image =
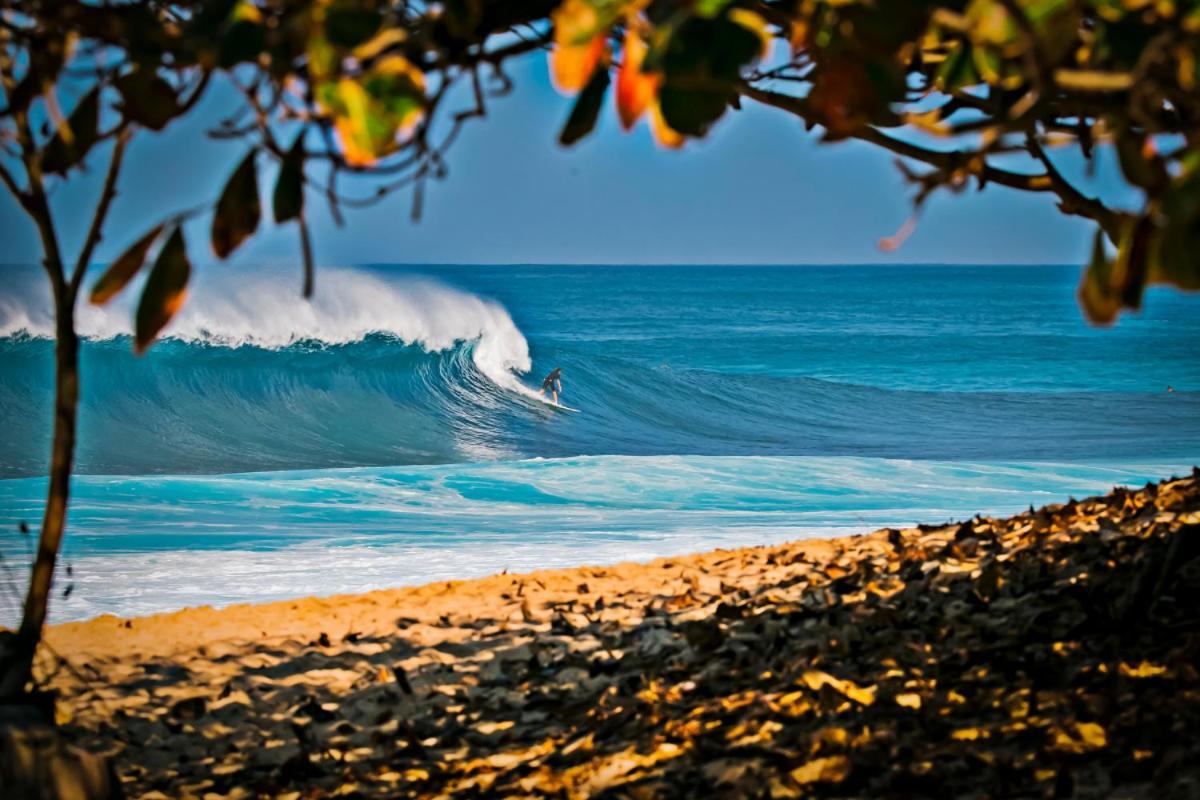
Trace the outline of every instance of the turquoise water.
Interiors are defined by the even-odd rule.
[[[139,360],[128,350],[128,308],[82,311],[84,384],[79,462],[67,552],[76,589],[53,609],[57,619],[366,589],[511,570],[620,560],[1016,510],[1187,471],[1200,455],[1200,297],[1154,290],[1143,312],[1108,330],[1086,326],[1074,302],[1075,267],[450,267],[419,269],[380,266],[322,270],[317,299],[309,305],[294,296],[292,274],[208,270],[167,339]],[[0,293],[0,414],[9,440],[0,457],[0,549],[11,562],[27,551],[16,522],[38,520],[49,431],[51,330],[38,272],[13,266]],[[544,407],[530,389],[555,365],[563,367],[564,401],[582,411],[571,416]],[[16,616],[16,602],[0,600],[0,623]]]

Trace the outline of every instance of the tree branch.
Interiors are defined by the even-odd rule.
[[[117,135],[105,180],[84,244],[81,250],[70,281],[70,289],[72,293],[77,292],[94,250],[102,237],[102,229],[112,202],[116,194],[116,184],[126,147],[132,135],[129,128],[123,125]]]
[[[1119,234],[1119,219],[1117,214],[1095,198],[1085,196],[1064,177],[1051,160],[1034,133],[1030,132],[1027,137],[1027,149],[1043,166],[1056,194],[1061,198],[1061,207],[1064,212],[1093,219],[1099,224],[1111,241],[1116,242]]]
[[[948,174],[965,169],[982,183],[990,182],[1024,191],[1037,192],[1051,192],[1059,196],[1063,210],[1068,213],[1093,219],[1107,232],[1116,230],[1116,215],[1099,201],[1083,195],[1061,176],[1046,156],[1039,143],[1031,136],[1027,141],[1027,149],[1046,169],[1045,174],[1026,174],[998,168],[987,163],[984,154],[966,151],[950,151],[934,150],[887,135],[875,127],[865,125],[848,134],[853,138],[878,146],[900,156],[922,162]],[[808,122],[811,114],[805,99],[764,90],[751,86],[743,86],[742,93],[755,100],[795,115]],[[975,158],[980,163],[970,164]]]
[[[0,182],[3,182],[6,187],[13,197],[24,209],[28,210],[28,198],[26,193],[22,191],[16,182],[11,173],[1,162],[0,165]]]

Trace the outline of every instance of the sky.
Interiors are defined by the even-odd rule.
[[[348,211],[347,226],[338,229],[317,197],[308,199],[317,264],[396,263],[423,264],[453,263],[786,264],[826,263],[1084,263],[1092,230],[1086,221],[1058,214],[1050,195],[1034,195],[997,187],[955,195],[940,193],[929,202],[913,235],[896,253],[881,252],[877,241],[896,232],[910,214],[910,193],[890,154],[860,143],[823,144],[793,116],[746,101],[744,110],[727,114],[706,139],[674,152],[656,147],[644,122],[629,134],[622,131],[609,104],[594,134],[569,150],[557,145],[556,136],[572,105],[550,87],[544,54],[534,54],[511,66],[515,92],[491,103],[487,119],[471,121],[449,155],[449,177],[428,187],[422,221],[409,221],[411,196],[403,191],[372,209]],[[232,92],[217,86],[193,113],[158,135],[142,132],[130,148],[108,231],[94,259],[105,264],[166,214],[215,199],[246,145],[214,141],[203,133],[230,109]],[[107,160],[103,150],[88,157],[88,172],[52,189],[67,253],[78,250]],[[40,253],[35,230],[6,193],[0,199],[0,262],[35,262]],[[231,257],[229,264],[298,262],[296,226],[275,227],[266,213],[261,234]],[[187,228],[193,262],[200,265],[216,261],[207,246],[207,220],[197,220]],[[1114,184],[1112,165],[1101,165],[1099,184]],[[261,177],[266,209],[273,176]]]

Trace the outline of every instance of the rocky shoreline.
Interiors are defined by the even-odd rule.
[[[998,519],[701,554],[652,562],[510,575],[349,596],[180,612],[127,620],[109,616],[50,628],[39,668],[44,683],[59,693],[59,724],[67,737],[89,751],[107,754],[130,797],[433,797],[437,796],[778,797],[1198,797],[1200,789],[1200,471],[1188,477]]]

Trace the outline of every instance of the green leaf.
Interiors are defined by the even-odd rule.
[[[324,30],[328,41],[333,45],[348,48],[356,47],[369,39],[378,31],[382,24],[382,17],[376,10],[350,0],[337,1],[325,10]]]
[[[1129,219],[1124,228],[1114,269],[1115,287],[1119,292],[1119,296],[1123,306],[1136,310],[1140,309],[1147,278],[1149,257],[1156,227],[1153,221],[1147,215]]]
[[[731,0],[697,0],[694,7],[697,14],[703,17],[710,18],[717,16],[730,4]]]
[[[121,109],[125,116],[146,128],[157,131],[162,130],[179,112],[180,108],[177,95],[169,83],[157,74],[153,67],[138,66],[131,72],[117,79],[115,84],[122,97]]]
[[[600,63],[594,70],[588,82],[579,95],[566,123],[559,136],[560,143],[566,147],[588,135],[595,126],[608,87],[610,83],[609,71],[605,63]]]
[[[1112,286],[1112,266],[1105,251],[1105,234],[1098,228],[1094,234],[1092,254],[1089,265],[1085,269],[1077,295],[1080,303],[1091,322],[1102,325],[1111,325],[1115,320],[1120,307],[1120,300]]]
[[[368,71],[357,78],[344,77],[335,82],[330,81],[317,84],[314,92],[319,104],[332,114],[345,159],[352,164],[369,165],[395,151],[397,136],[418,123],[425,111],[424,75],[402,56],[392,54],[376,60]]]
[[[266,47],[265,33],[261,25],[251,19],[241,18],[231,22],[221,38],[218,59],[219,66],[227,69],[243,62],[255,62]]]
[[[668,126],[679,133],[697,137],[704,136],[711,124],[721,117],[730,103],[736,96],[741,69],[760,53],[761,42],[758,36],[747,28],[725,17],[710,19],[691,17],[682,24],[672,34],[662,58],[663,82],[659,92],[660,108]]]
[[[1163,225],[1150,261],[1148,281],[1157,284],[1170,284],[1186,290],[1200,290],[1200,164],[1189,168],[1185,165],[1184,171],[1172,184],[1162,197],[1161,210]]]
[[[47,173],[64,175],[69,169],[80,162],[98,139],[99,97],[99,86],[96,86],[82,98],[66,121],[71,133],[71,139],[69,143],[62,138],[61,131],[57,131],[44,148],[42,154],[42,170]]]
[[[1172,285],[1184,290],[1195,291],[1200,290],[1200,226],[1194,225],[1170,224],[1160,235],[1154,258],[1151,262],[1148,278],[1151,283]]]
[[[458,38],[468,38],[474,36],[483,17],[483,7],[482,0],[446,0],[443,4],[445,9],[444,18],[447,29],[452,35]]]
[[[950,93],[965,87],[978,84],[981,80],[975,69],[971,45],[965,42],[958,44],[949,54],[939,68],[935,78],[935,84],[939,90]]]
[[[200,5],[185,29],[185,34],[198,38],[206,38],[214,35],[228,19],[239,4],[241,0],[208,0]]]
[[[143,289],[136,313],[134,346],[136,354],[143,354],[181,307],[186,297],[186,289],[191,269],[188,261],[182,228],[176,227],[159,254]]]
[[[93,286],[90,296],[90,302],[96,305],[104,304],[121,291],[141,269],[151,246],[159,237],[165,227],[165,223],[160,223],[139,239],[109,266]]]
[[[211,236],[213,250],[219,258],[225,259],[248,237],[256,231],[261,217],[256,165],[257,150],[252,148],[230,177],[216,206],[212,225]]]
[[[1156,155],[1147,153],[1145,149],[1146,137],[1134,134],[1124,126],[1116,136],[1116,148],[1121,169],[1127,180],[1134,185],[1155,192],[1165,186],[1169,180],[1169,176],[1161,159]]]
[[[290,149],[285,155],[280,167],[273,194],[273,215],[276,223],[281,223],[299,217],[303,210],[304,148],[305,130],[300,130]]]

